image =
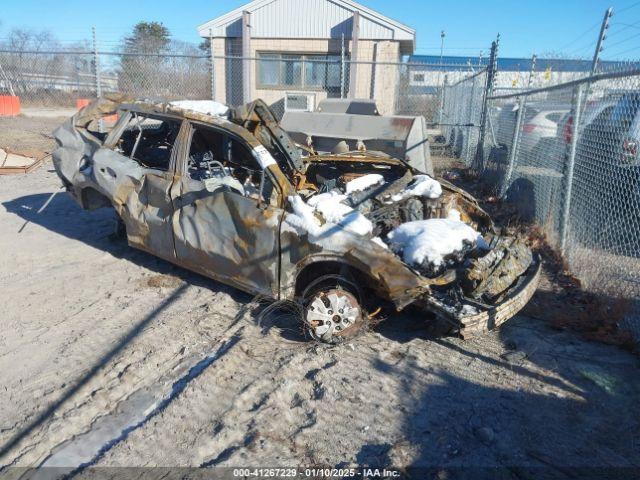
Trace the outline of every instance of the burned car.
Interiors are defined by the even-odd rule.
[[[520,239],[498,236],[489,217],[469,194],[444,181],[439,181],[386,154],[363,150],[322,156],[293,143],[262,100],[232,110],[214,102],[161,102],[139,101],[115,95],[92,102],[54,132],[58,147],[53,154],[55,168],[68,192],[87,210],[113,206],[125,229],[129,245],[236,288],[276,300],[294,301],[302,307],[304,327],[314,339],[334,343],[352,337],[383,304],[399,311],[411,306],[425,312],[424,318],[444,324],[464,337],[491,330],[513,316],[530,299],[537,285],[541,263]],[[120,118],[108,133],[99,133],[96,126],[102,119],[117,112]]]

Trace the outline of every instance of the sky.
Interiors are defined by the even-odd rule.
[[[449,2],[426,0],[360,0],[363,4],[415,29],[417,34],[416,54],[440,54],[440,31],[445,30],[445,55],[477,55],[482,50],[486,56],[492,40],[500,33],[500,57],[530,57],[534,52],[540,56],[569,56],[579,58],[592,58],[604,11],[611,6],[615,10],[603,55],[604,59],[638,59],[640,51],[640,0],[458,0]],[[248,2],[240,0],[110,0],[104,3],[81,0],[48,1],[42,0],[0,0],[0,41],[13,28],[31,28],[51,31],[65,44],[91,39],[91,27],[95,25],[100,48],[116,48],[135,23],[142,20],[162,22],[176,39],[197,42],[196,26]]]

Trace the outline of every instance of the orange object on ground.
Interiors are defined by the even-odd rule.
[[[0,95],[0,116],[16,116],[20,114],[21,105],[20,104],[20,99],[18,96],[4,95]]]
[[[88,105],[91,101],[90,99],[81,98],[76,100],[76,108],[79,110],[84,107]]]

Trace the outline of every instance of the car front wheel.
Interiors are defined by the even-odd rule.
[[[304,319],[305,327],[310,336],[316,340],[327,343],[336,344],[352,338],[364,329],[365,321],[365,315],[355,294],[340,284],[334,286],[315,289],[304,298]]]

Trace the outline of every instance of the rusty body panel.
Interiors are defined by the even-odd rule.
[[[233,192],[204,192],[183,176],[177,188],[178,196],[175,205],[176,212],[173,217],[176,255],[182,265],[216,279],[249,291],[277,298],[278,294],[278,230],[283,213],[282,209],[275,207],[256,208],[256,202]]]
[[[470,308],[477,325],[481,315],[500,307],[500,300],[521,307],[535,291],[537,261],[520,241],[499,239],[489,255],[474,249],[468,258],[447,260],[447,266],[431,277],[402,261],[396,253],[374,238],[405,222],[418,219],[447,219],[456,211],[462,221],[492,238],[496,235],[491,220],[471,195],[441,180],[442,193],[436,198],[412,198],[405,202],[389,201],[415,180],[416,171],[402,161],[387,156],[357,152],[347,154],[304,157],[279,126],[266,106],[259,101],[231,112],[229,117],[214,116],[176,107],[170,104],[144,102],[116,95],[91,103],[54,132],[59,145],[53,155],[55,169],[72,196],[87,210],[111,205],[125,224],[129,244],[194,271],[252,293],[276,299],[297,299],[301,294],[301,281],[318,276],[317,272],[349,271],[363,281],[361,286],[400,310],[414,303],[463,327]],[[302,226],[292,201],[344,190],[347,183],[377,171],[384,182],[347,196],[342,206],[372,227],[367,235],[310,215],[311,227]],[[117,111],[121,116],[109,134],[99,134],[90,127],[98,120]],[[136,159],[139,147],[150,158]]]

